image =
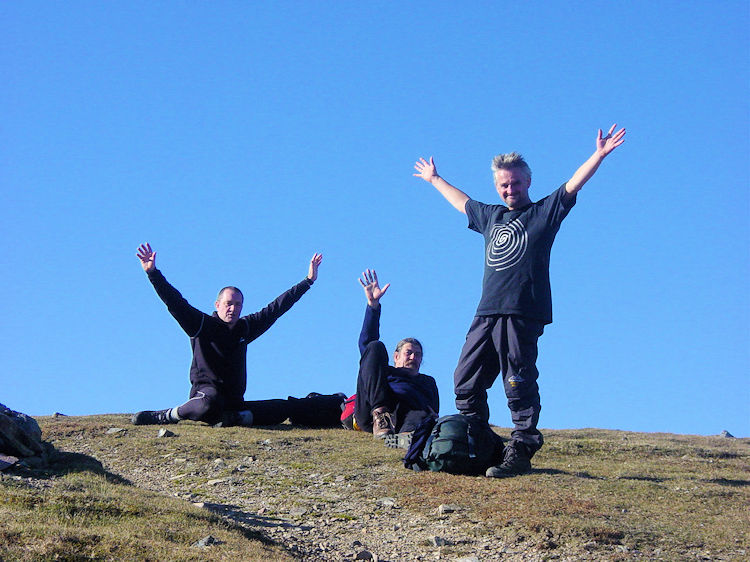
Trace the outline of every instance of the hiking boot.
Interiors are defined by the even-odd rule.
[[[412,441],[413,432],[402,432],[400,433],[390,434],[385,436],[384,441],[386,447],[391,448],[400,448],[408,450],[410,448]]]
[[[373,423],[373,437],[379,439],[384,439],[387,435],[391,435],[395,433],[395,422],[393,414],[384,407],[380,407],[372,411]]]
[[[531,471],[531,467],[530,458],[524,445],[513,440],[505,449],[503,457],[503,461],[500,465],[489,467],[485,474],[488,477],[497,478],[510,477],[525,474]]]
[[[131,421],[132,425],[155,425],[176,424],[177,420],[171,420],[168,416],[170,409],[164,409],[166,410],[152,411],[142,411],[138,412],[132,416]]]

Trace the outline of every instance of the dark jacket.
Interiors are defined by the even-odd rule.
[[[313,282],[306,278],[283,293],[260,311],[240,318],[233,327],[219,318],[216,312],[209,316],[190,305],[174,287],[170,285],[159,270],[155,269],[147,274],[158,295],[166,305],[170,313],[190,338],[193,355],[190,371],[190,380],[193,387],[214,386],[225,400],[226,408],[240,407],[243,401],[247,382],[246,353],[247,345],[268,330],[276,320],[291,308],[311,286]]]

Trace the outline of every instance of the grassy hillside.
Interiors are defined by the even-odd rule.
[[[84,560],[347,560],[369,551],[381,560],[617,560],[646,559],[681,560],[743,560],[750,555],[750,440],[598,430],[545,431],[546,445],[535,458],[533,474],[502,480],[406,471],[399,461],[404,451],[388,449],[365,434],[340,430],[299,429],[286,425],[270,428],[211,428],[191,421],[165,427],[177,435],[157,438],[158,426],[131,426],[127,415],[39,418],[45,439],[62,453],[47,470],[18,469],[2,473],[0,484],[0,560]],[[219,542],[206,546],[194,544],[210,535]]]

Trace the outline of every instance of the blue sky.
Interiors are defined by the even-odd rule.
[[[245,292],[245,313],[257,310],[304,276],[313,251],[324,253],[318,284],[248,350],[248,399],[302,396],[311,391],[354,393],[358,357],[357,338],[366,301],[356,278],[368,266],[393,285],[383,300],[382,338],[390,349],[405,335],[420,338],[426,351],[422,371],[437,378],[443,413],[453,413],[452,374],[482,288],[482,240],[433,188],[412,175],[416,158],[434,156],[440,174],[481,202],[497,203],[489,165],[495,153],[521,151],[533,169],[532,199],[542,198],[561,185],[592,152],[597,129],[616,123],[627,128],[626,142],[611,155],[584,189],[557,237],[551,260],[554,320],[540,340],[541,427],[559,429],[584,427],[712,435],[725,430],[750,437],[750,262],[748,10],[746,2],[428,2],[114,2],[64,2],[21,2],[0,4],[0,182],[3,244],[2,403],[31,415],[116,413],[173,406],[187,399],[189,342],[154,293],[134,256],[138,244],[148,240],[158,253],[157,265],[192,304],[210,313],[218,287],[235,283]],[[490,391],[491,422],[511,424],[500,384]]]

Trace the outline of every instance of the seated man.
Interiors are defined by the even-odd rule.
[[[384,439],[389,435],[412,431],[428,416],[437,416],[439,409],[438,390],[434,379],[419,372],[423,354],[420,342],[413,338],[402,339],[397,345],[393,356],[394,366],[388,365],[388,354],[384,345],[379,339],[380,299],[391,285],[380,288],[375,270],[367,269],[359,281],[364,289],[368,304],[359,341],[361,357],[358,377],[354,417],[359,428],[373,433],[373,437]]]
[[[322,255],[317,253],[311,258],[307,276],[260,311],[246,316],[240,316],[243,304],[243,295],[238,288],[229,286],[220,290],[215,303],[215,312],[210,316],[191,306],[174,287],[170,285],[155,265],[155,253],[147,243],[138,248],[137,257],[157,293],[180,326],[190,338],[193,355],[190,371],[191,392],[188,401],[179,406],[157,411],[140,411],[133,416],[132,423],[138,425],[176,423],[180,420],[187,419],[215,425],[266,425],[277,424],[295,416],[300,408],[316,408],[321,397],[309,395],[306,399],[244,401],[247,380],[246,357],[247,345],[265,332],[308,291],[316,279]],[[333,410],[332,424],[336,424],[340,408],[340,402]]]

